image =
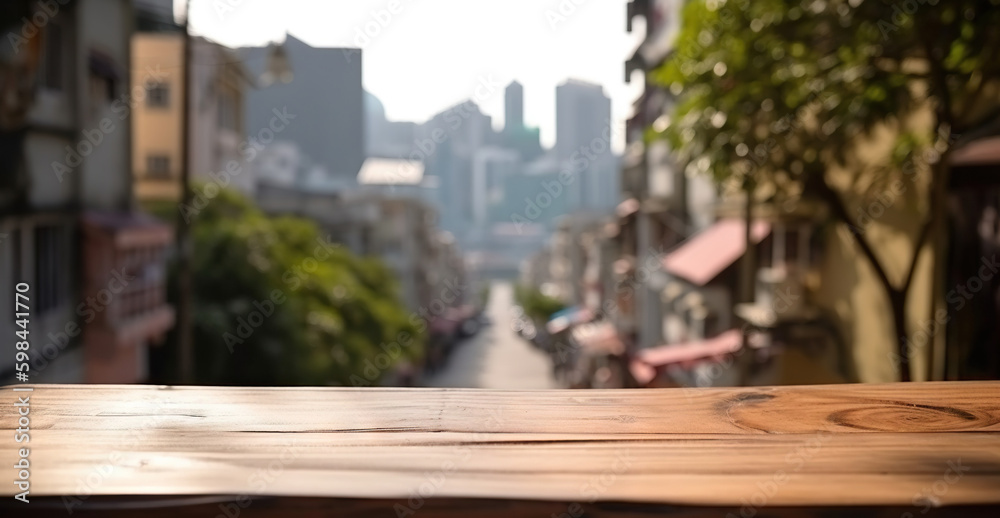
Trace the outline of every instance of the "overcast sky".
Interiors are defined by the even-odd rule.
[[[625,33],[626,0],[395,0],[192,0],[191,31],[230,46],[260,45],[283,40],[286,31],[314,46],[359,46],[364,50],[363,86],[383,102],[389,119],[423,122],[438,111],[473,97],[499,128],[503,121],[503,86],[515,78],[525,86],[525,124],[540,127],[543,145],[550,147],[555,139],[555,86],[569,77],[601,84],[612,101],[613,119],[621,128],[630,112],[632,102],[641,91],[641,79],[628,86],[624,81],[624,64],[644,30],[639,21],[633,34]],[[476,100],[476,87],[483,81],[501,84],[493,93]],[[616,151],[624,149],[624,131],[617,131]],[[390,5],[396,5],[396,15],[389,11]],[[366,30],[375,36],[358,36]]]

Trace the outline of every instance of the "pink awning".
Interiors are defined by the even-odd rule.
[[[985,165],[993,165],[1000,164],[1000,136],[994,136],[973,141],[966,145],[956,150],[950,157],[949,164],[954,167]]]
[[[734,353],[740,350],[742,346],[742,336],[740,330],[732,329],[712,338],[700,341],[677,344],[665,345],[639,351],[629,367],[636,380],[643,384],[647,383],[655,377],[657,368],[675,364],[689,364],[704,361],[720,360],[728,354]]]
[[[745,251],[745,223],[740,219],[725,219],[717,222],[707,229],[694,236],[664,258],[663,266],[666,271],[699,286],[704,286],[743,255]],[[754,221],[751,226],[751,240],[756,245],[770,233],[770,223],[763,221]]]

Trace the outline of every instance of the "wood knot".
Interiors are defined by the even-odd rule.
[[[949,406],[938,406],[890,401],[886,401],[878,404],[870,404],[833,412],[826,418],[830,422],[842,426],[869,431],[936,432],[985,428],[995,423],[997,419],[985,412],[973,412]]]

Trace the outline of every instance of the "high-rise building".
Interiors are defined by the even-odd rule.
[[[589,147],[595,141],[608,141],[611,124],[611,101],[600,85],[572,79],[570,79],[556,87],[556,149],[560,160],[570,160],[581,147]],[[605,153],[600,153],[610,155],[610,149]]]
[[[504,128],[500,136],[502,145],[507,148],[516,150],[520,154],[522,162],[529,162],[541,156],[542,152],[538,129],[525,127],[524,122],[524,95],[522,85],[516,81],[512,81],[505,89],[505,123]]]
[[[611,125],[611,101],[599,85],[571,79],[556,87],[556,139],[555,152],[559,161],[570,166],[579,179],[573,183],[572,202],[574,208],[598,209],[613,207],[617,200],[606,188],[610,185],[617,185],[616,159],[611,149],[612,140]]]
[[[464,101],[437,114],[420,126],[409,160],[420,160],[426,164],[425,177],[433,177],[438,186],[436,198],[443,230],[451,232],[459,243],[463,243],[471,230],[474,217],[472,174],[474,153],[483,147],[495,143],[496,137],[493,131],[490,117],[484,114],[473,101]]]
[[[506,222],[509,214],[502,210],[507,200],[505,189],[510,178],[520,176],[521,168],[520,157],[516,151],[509,149],[497,147],[485,147],[476,151],[472,158],[472,183],[471,195],[473,214],[473,221],[476,226],[478,235],[483,235],[493,223]]]
[[[504,131],[508,133],[514,131],[520,130],[524,127],[523,114],[524,109],[523,102],[523,88],[521,84],[516,81],[512,81],[505,89],[505,122]]]
[[[274,74],[274,62],[278,57],[273,47],[245,48],[241,51],[245,66],[260,83],[260,88],[248,92],[246,103],[246,129],[251,141],[262,145],[270,142],[291,141],[296,143],[303,154],[327,171],[329,183],[347,186],[355,185],[357,175],[365,159],[364,102],[362,83],[362,55],[360,49],[314,47],[288,34],[281,50],[290,70],[283,74]],[[272,121],[279,113],[283,118],[279,131],[271,127]]]

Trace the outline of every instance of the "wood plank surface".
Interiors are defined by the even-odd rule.
[[[600,517],[601,502],[694,506],[739,510],[852,505],[907,509],[915,516],[942,506],[1000,504],[1000,381],[896,384],[694,389],[504,391],[465,389],[239,388],[207,387],[38,385],[31,394],[0,388],[1,476],[8,481],[17,476],[11,462],[20,447],[31,447],[31,497],[74,495],[82,510],[98,501],[132,495],[244,495],[252,502],[274,497],[331,497],[362,500],[362,507],[382,502],[387,516],[445,501],[520,501],[565,514],[574,503]],[[16,397],[30,396],[30,445],[14,443]],[[10,501],[17,487],[7,482],[0,491]]]

